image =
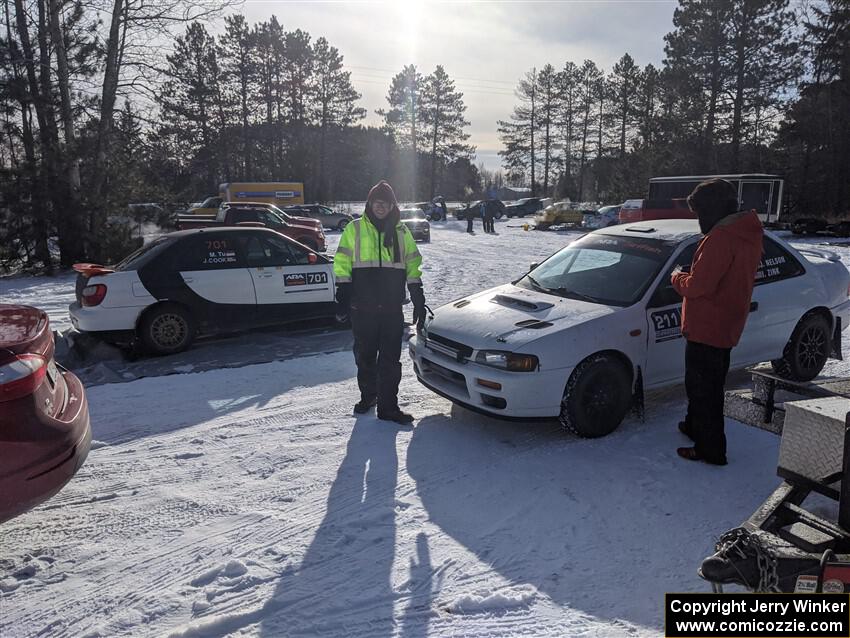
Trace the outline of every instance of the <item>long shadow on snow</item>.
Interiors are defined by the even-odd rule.
[[[162,376],[140,380],[136,383],[122,386],[107,385],[91,388],[87,391],[90,404],[93,437],[98,441],[117,444],[179,430],[247,408],[262,408],[285,393],[296,388],[314,385],[318,374],[322,383],[332,383],[351,378],[357,373],[350,354],[341,353],[330,357],[305,357],[300,368],[295,362],[277,367],[258,367],[253,374],[209,371],[201,375]],[[101,401],[113,402],[108,418],[101,416],[98,406]]]
[[[651,406],[653,424],[627,420],[617,432],[602,439],[584,440],[566,436],[557,425],[533,426],[494,420],[454,407],[449,416],[435,415],[417,422],[407,453],[407,466],[430,520],[514,584],[531,584],[555,602],[595,616],[661,628],[664,592],[709,590],[695,573],[702,559],[712,552],[716,536],[744,520],[775,487],[776,436],[729,422],[730,465],[724,469],[676,459],[675,447],[688,444],[675,429],[682,403]]]
[[[395,630],[393,611],[395,596],[390,582],[396,542],[395,501],[398,467],[396,448],[397,427],[365,415],[356,419],[344,458],[329,492],[325,515],[300,565],[282,574],[273,594],[259,610],[217,621],[213,627],[202,625],[183,635],[210,638],[229,635],[259,622],[260,635],[272,638],[287,636],[345,636],[360,635],[377,638],[393,635]],[[404,626],[409,637],[427,635],[428,615],[405,615]],[[417,545],[423,569],[430,569],[426,543],[418,539]],[[430,609],[430,601],[423,601],[424,592],[416,592],[410,601]],[[430,594],[430,578],[424,585]]]
[[[227,368],[235,368],[274,361],[280,361],[317,354],[341,351],[351,349],[353,341],[350,329],[324,327],[311,330],[286,330],[269,328],[240,334],[214,337],[199,340],[187,351],[171,355],[156,357],[150,356],[133,360],[122,359],[88,362],[72,366],[75,373],[88,387],[105,384],[128,382],[143,378]]]

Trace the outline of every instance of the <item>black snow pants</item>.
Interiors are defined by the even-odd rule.
[[[484,227],[484,232],[491,233],[495,232],[494,223],[494,217],[489,214],[485,216],[483,221]]]
[[[474,218],[471,214],[467,214],[467,232],[472,234],[473,230],[473,224]]]
[[[357,367],[357,376],[362,401],[377,398],[377,409],[379,413],[393,411],[398,408],[397,402],[398,388],[401,377],[401,365],[400,360],[404,327],[403,308],[399,305],[397,309],[383,309],[379,311],[368,311],[360,309],[351,309],[351,322],[354,339],[354,354]]]
[[[726,463],[726,441],[724,423],[724,386],[730,363],[731,348],[719,348],[687,340],[685,356],[685,383],[688,402],[686,425],[694,440],[697,453],[702,457],[715,463]]]

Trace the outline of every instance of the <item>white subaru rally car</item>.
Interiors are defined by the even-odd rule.
[[[158,354],[169,354],[186,349],[196,336],[333,317],[335,312],[333,264],[330,259],[271,229],[235,226],[179,231],[165,235],[142,247],[112,268],[91,264],[77,264],[76,300],[69,308],[72,324],[78,329],[117,343],[140,342],[148,351]]]
[[[684,340],[681,334],[681,299],[670,283],[671,271],[678,265],[689,265],[701,236],[696,220],[662,220],[616,226],[589,233],[548,258],[518,280],[438,307],[420,335],[411,339],[409,348],[417,377],[424,386],[462,406],[493,416],[525,421],[558,418],[564,426],[584,437],[604,436],[616,429],[630,408],[650,389],[684,381]],[[765,232],[763,257],[757,274],[748,321],[738,346],[731,351],[733,369],[770,360],[778,374],[797,380],[814,379],[830,356],[841,357],[841,333],[850,318],[850,273],[833,253],[796,249],[770,232]]]

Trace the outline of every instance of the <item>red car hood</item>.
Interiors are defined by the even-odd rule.
[[[45,312],[29,306],[0,304],[0,350],[17,354],[27,353],[44,354],[49,351],[52,340],[52,334],[49,328],[49,320]],[[1,359],[5,352],[0,352]]]

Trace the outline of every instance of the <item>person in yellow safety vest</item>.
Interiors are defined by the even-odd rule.
[[[393,188],[385,181],[381,181],[369,191],[364,216],[349,223],[343,231],[334,260],[338,317],[350,316],[354,340],[354,353],[361,397],[354,407],[354,413],[363,414],[377,404],[377,418],[404,424],[412,423],[413,416],[400,410],[397,398],[401,372],[400,360],[404,326],[403,306],[406,284],[414,307],[413,320],[419,330],[424,326],[426,308],[421,279],[421,256],[410,231],[400,220],[400,212]]]

